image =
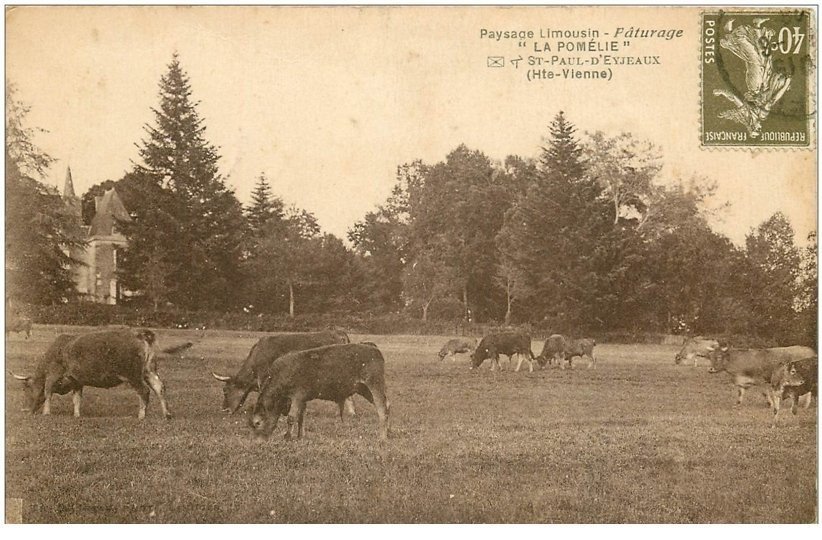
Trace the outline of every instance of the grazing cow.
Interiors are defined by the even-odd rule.
[[[244,362],[236,374],[232,376],[221,375],[211,372],[214,378],[224,383],[222,409],[233,414],[241,407],[250,393],[260,391],[261,383],[267,375],[268,369],[272,362],[286,353],[329,345],[350,343],[350,339],[345,332],[337,331],[324,331],[318,332],[281,334],[263,337],[253,346]],[[344,407],[354,416],[353,402],[349,400]],[[342,418],[342,408],[339,412]]]
[[[772,427],[776,427],[778,419],[778,415],[783,395],[787,389],[801,386],[805,382],[797,370],[794,362],[782,364],[773,372],[768,389],[769,394],[768,399],[772,403],[773,417]],[[792,410],[796,407],[794,403]]]
[[[538,364],[543,367],[548,363],[553,364],[555,359],[564,370],[566,358],[570,367],[573,367],[572,360],[575,357],[587,357],[589,362],[588,367],[590,368],[595,367],[596,363],[593,353],[594,348],[596,344],[595,340],[590,338],[572,339],[559,334],[553,334],[546,340],[542,351],[537,359]]]
[[[288,415],[286,439],[303,437],[304,431],[303,420],[306,402],[316,399],[334,401],[342,408],[344,402],[354,394],[359,394],[375,405],[379,419],[381,439],[387,439],[389,427],[389,402],[386,396],[384,373],[384,358],[377,347],[361,344],[329,345],[328,346],[288,353],[275,360],[270,366],[267,379],[262,388],[249,423],[258,436],[267,437],[273,432],[281,415]]]
[[[165,400],[163,384],[157,373],[156,346],[156,335],[150,330],[117,329],[99,331],[81,335],[59,335],[47,350],[37,367],[33,378],[12,374],[15,378],[24,381],[31,413],[36,413],[42,405],[44,415],[49,415],[52,393],[65,394],[72,391],[75,417],[79,417],[83,386],[110,388],[126,383],[136,390],[140,399],[138,418],[144,419],[151,390],[158,396],[163,413],[166,418],[172,418]],[[161,351],[167,353],[177,352],[192,346],[188,343]]]
[[[475,338],[455,338],[446,342],[438,353],[439,360],[442,361],[446,356],[450,356],[456,362],[456,354],[461,353],[471,353],[476,349],[477,341]]]
[[[499,363],[499,354],[507,355],[510,363],[514,354],[519,355],[519,360],[515,371],[519,371],[523,360],[523,355],[528,360],[530,368],[529,372],[533,372],[533,362],[535,358],[531,349],[531,338],[528,334],[513,332],[504,333],[490,334],[484,337],[471,355],[471,369],[479,367],[485,359],[491,359],[491,371],[494,371],[495,367],[502,369]]]
[[[769,383],[774,372],[780,365],[794,361],[814,356],[815,352],[811,348],[802,346],[792,346],[764,349],[730,349],[726,347],[722,347],[711,354],[711,366],[708,372],[713,373],[725,371],[734,376],[734,382],[738,390],[737,406],[742,403],[745,390],[753,385]],[[766,392],[769,405],[773,405],[770,393]]]
[[[720,348],[719,342],[715,340],[698,337],[694,337],[686,340],[682,348],[675,356],[675,366],[684,362],[693,360],[694,367],[698,367],[698,359],[703,358],[709,362],[712,353]]]
[[[31,334],[32,321],[28,317],[17,315],[13,315],[5,319],[5,335],[7,339],[11,332],[25,332],[25,338],[28,339]]]
[[[804,382],[798,386],[787,386],[784,390],[782,396],[784,398],[790,397],[792,401],[791,410],[793,414],[797,414],[797,406],[800,396],[808,398],[804,402],[804,408],[810,407],[811,397],[818,397],[818,358],[815,356],[792,362],[797,372]]]

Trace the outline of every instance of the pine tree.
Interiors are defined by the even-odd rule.
[[[5,193],[6,197],[6,298],[25,303],[46,304],[62,303],[76,297],[76,291],[72,277],[71,264],[78,264],[69,255],[72,248],[83,246],[79,217],[71,212],[57,192],[36,178],[42,179],[53,159],[37,147],[33,141],[34,130],[25,126],[25,117],[29,109],[16,98],[14,86],[8,85],[6,99]]]
[[[252,201],[246,212],[250,231],[255,236],[259,236],[267,224],[272,220],[278,221],[283,219],[285,214],[284,205],[283,200],[272,195],[271,187],[265,175],[261,174],[255,187],[252,193]]]
[[[540,158],[540,170],[525,195],[515,202],[498,237],[501,257],[510,259],[521,277],[521,287],[532,294],[521,303],[531,312],[527,316],[531,319],[548,319],[556,329],[596,326],[597,304],[607,300],[604,290],[614,255],[608,245],[613,228],[609,226],[609,204],[596,180],[587,177],[583,151],[575,136],[575,129],[561,111],[550,124],[550,136]]]
[[[234,294],[241,280],[240,265],[245,224],[240,204],[231,190],[227,188],[217,169],[218,151],[205,138],[205,126],[196,109],[199,102],[193,100],[190,82],[175,53],[166,73],[160,80],[160,106],[153,110],[156,124],[145,127],[148,136],[138,148],[142,163],[135,166],[135,173],[143,179],[143,208],[135,210],[136,220],[121,226],[129,241],[122,272],[124,281],[131,288],[143,290],[147,285],[141,277],[151,275],[153,281],[157,280],[156,272],[147,269],[152,253],[160,252],[169,273],[166,277],[168,297],[172,303],[189,308],[225,308],[234,304],[239,295]]]

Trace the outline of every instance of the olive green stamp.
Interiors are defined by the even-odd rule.
[[[755,10],[707,11],[701,15],[701,83],[702,87],[701,138],[702,145],[708,147],[812,147],[813,121],[815,115],[814,94],[816,42],[813,34],[813,11],[806,9],[759,9]]]

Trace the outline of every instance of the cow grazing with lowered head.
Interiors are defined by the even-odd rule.
[[[777,367],[771,376],[767,390],[769,394],[768,398],[773,410],[773,420],[772,427],[776,427],[783,394],[789,388],[794,388],[802,385],[805,381],[797,371],[796,366],[794,362],[788,362]]]
[[[32,321],[27,317],[19,315],[13,315],[5,319],[5,335],[7,339],[11,332],[25,332],[25,338],[27,339],[31,336]]]
[[[781,397],[791,399],[791,410],[793,414],[797,414],[797,405],[801,397],[804,402],[803,406],[806,408],[810,406],[812,396],[818,398],[818,357],[815,356],[792,362],[799,376],[803,379],[803,384],[796,386],[786,386]]]
[[[477,341],[475,338],[457,338],[447,341],[440,350],[438,354],[439,361],[443,361],[446,356],[452,357],[452,360],[456,361],[456,354],[461,353],[471,353],[476,349]]]
[[[288,428],[286,434],[286,439],[303,437],[304,431],[303,419],[307,402],[316,399],[332,401],[342,407],[343,402],[355,394],[359,394],[375,405],[379,419],[381,439],[387,439],[389,428],[389,402],[387,397],[384,373],[384,358],[377,347],[363,344],[329,345],[328,346],[288,353],[275,360],[269,368],[267,378],[262,388],[249,423],[257,436],[267,437],[275,430],[280,415],[287,415]]]
[[[709,373],[718,373],[724,371],[732,375],[738,391],[737,406],[742,403],[744,395],[746,389],[752,386],[769,384],[774,373],[781,365],[794,361],[810,357],[815,355],[815,351],[809,347],[799,346],[792,346],[763,349],[731,349],[726,346],[712,352]],[[771,393],[765,391],[769,406],[773,406]]]
[[[595,358],[593,352],[596,344],[595,340],[590,338],[572,339],[559,334],[553,334],[547,339],[540,354],[537,358],[538,364],[543,367],[548,363],[554,364],[555,359],[563,370],[565,367],[565,362],[567,359],[569,367],[573,367],[572,360],[575,357],[588,357],[588,368],[595,367]]]
[[[685,362],[693,361],[694,367],[697,367],[699,358],[702,358],[709,362],[711,357],[712,353],[720,348],[720,343],[716,340],[699,337],[694,337],[686,340],[682,348],[675,356],[675,366]]]
[[[171,417],[164,395],[164,386],[158,375],[156,340],[154,332],[143,329],[117,329],[98,331],[80,335],[59,335],[47,350],[37,367],[34,376],[11,375],[25,383],[31,413],[36,413],[42,405],[44,415],[50,414],[51,396],[55,393],[62,395],[72,391],[75,418],[79,417],[83,387],[111,388],[126,383],[136,391],[140,399],[138,418],[144,419],[151,390],[158,396],[163,413],[166,418]],[[178,352],[192,345],[189,343],[160,351],[167,353]]]
[[[224,383],[222,409],[232,414],[240,409],[251,392],[259,392],[262,384],[268,374],[268,369],[275,360],[286,353],[328,345],[351,343],[347,333],[340,331],[322,331],[320,332],[292,333],[274,335],[263,337],[253,346],[245,360],[235,375],[230,376],[222,375],[212,372],[214,378]],[[350,414],[354,414],[353,402],[349,400],[345,405]],[[342,418],[343,409],[341,407],[340,414]]]
[[[516,332],[490,334],[484,337],[471,355],[471,369],[479,367],[485,359],[491,359],[491,372],[496,368],[502,369],[499,363],[499,355],[503,354],[509,356],[509,365],[514,354],[519,355],[519,360],[515,371],[519,371],[524,357],[529,361],[529,371],[533,372],[534,355],[531,349],[531,337],[527,334]]]

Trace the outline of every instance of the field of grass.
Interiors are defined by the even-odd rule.
[[[181,358],[167,358],[159,367],[174,420],[163,420],[153,394],[145,421],[137,421],[138,397],[128,388],[84,390],[83,418],[72,418],[71,396],[54,396],[51,417],[34,416],[20,410],[24,403],[22,385],[6,377],[6,502],[21,498],[23,522],[80,523],[237,523],[430,523],[808,523],[817,521],[817,406],[781,415],[781,426],[771,429],[771,416],[760,391],[749,392],[741,408],[733,408],[734,390],[727,374],[709,375],[706,367],[674,366],[676,347],[651,345],[597,345],[598,368],[526,372],[490,372],[488,363],[471,372],[464,354],[455,362],[439,362],[436,353],[446,337],[420,336],[351,336],[377,343],[386,359],[386,377],[391,407],[392,435],[386,443],[378,442],[375,408],[359,396],[355,398],[358,416],[341,423],[331,402],[309,402],[304,440],[282,441],[283,421],[268,442],[253,441],[244,413],[229,417],[220,411],[221,387],[208,372],[234,372],[261,333],[217,331],[209,333]],[[6,344],[6,368],[29,374],[55,333],[78,329],[37,326],[31,339],[13,335]],[[197,331],[158,331],[161,347],[201,338]]]

